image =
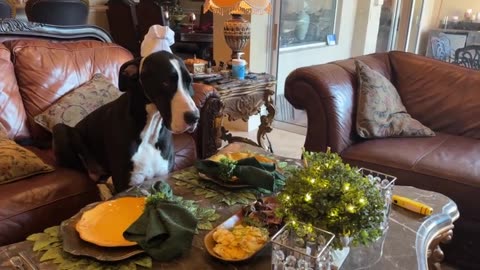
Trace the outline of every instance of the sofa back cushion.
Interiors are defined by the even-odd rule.
[[[63,42],[44,40],[18,40],[7,42],[12,52],[16,76],[28,119],[29,126],[31,134],[34,139],[49,139],[49,134],[34,122],[34,117],[44,111],[54,102],[70,91],[88,81],[97,73],[105,75],[114,85],[118,87],[118,72],[122,64],[131,59],[133,55],[125,49],[115,44],[105,43],[98,41],[83,41]]]
[[[14,67],[10,59],[11,55],[9,50],[2,44],[0,44],[0,73],[2,76],[0,80],[0,124],[5,128],[8,138],[15,139],[25,138],[29,136],[29,131],[26,124],[26,114],[15,76]]]
[[[480,139],[480,103],[480,72],[425,57],[403,52],[390,52],[390,58],[393,70],[392,79],[401,97],[403,103],[411,116],[435,131],[445,132],[446,133]]]

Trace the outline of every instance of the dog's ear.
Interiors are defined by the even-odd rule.
[[[119,74],[119,83],[118,83],[120,91],[124,92],[128,90],[134,90],[138,88],[139,80],[139,69],[140,63],[142,58],[136,58],[134,59],[129,61],[123,64],[120,69]]]

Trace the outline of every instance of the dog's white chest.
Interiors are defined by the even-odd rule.
[[[146,180],[152,179],[157,176],[167,174],[169,171],[169,162],[162,157],[160,150],[156,149],[155,145],[159,138],[160,131],[162,127],[162,119],[160,113],[153,104],[149,104],[146,106],[147,114],[147,122],[140,135],[141,141],[137,151],[132,158],[133,166],[133,170],[131,174],[130,186],[142,184]]]

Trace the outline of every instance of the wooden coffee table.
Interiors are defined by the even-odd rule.
[[[393,193],[416,199],[433,207],[434,212],[431,216],[425,217],[401,208],[393,206],[389,224],[389,228],[384,237],[369,247],[360,247],[352,248],[341,269],[433,269],[442,258],[443,254],[438,246],[440,242],[448,241],[452,236],[453,223],[459,216],[456,204],[449,198],[441,194],[410,187],[396,186]],[[270,245],[268,245],[250,260],[237,263],[228,263],[215,259],[207,253],[202,240],[208,231],[201,231],[194,238],[190,251],[184,256],[168,263],[154,263],[153,269],[216,269],[220,270],[233,269],[271,269]],[[47,262],[39,263],[41,255],[32,251],[32,242],[24,241],[0,248],[0,269],[15,269],[10,262],[11,258],[21,253],[25,257],[29,258],[39,269],[57,269],[56,265]],[[189,190],[174,184],[174,179],[167,177],[166,181],[169,182],[175,194],[188,199],[198,200],[199,204],[213,206],[222,217],[213,225],[217,225],[241,209],[241,205],[235,205],[230,207],[220,204],[214,204],[204,198],[200,199]],[[238,151],[247,149],[251,151],[261,152],[265,150],[250,145],[239,143],[233,143],[221,151]]]

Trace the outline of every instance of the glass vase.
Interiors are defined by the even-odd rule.
[[[334,234],[324,230],[302,223],[296,222],[297,223],[289,222],[283,227],[273,236],[271,241],[272,247],[271,270],[292,270],[301,269],[324,270],[331,269],[333,261],[330,245],[334,238]]]
[[[383,221],[380,226],[380,228],[384,233],[388,229],[389,217],[391,210],[392,194],[395,181],[396,177],[376,171],[364,168],[360,168],[359,171],[362,175],[366,176],[380,191],[381,195],[383,198],[385,206],[384,207],[384,216]]]

